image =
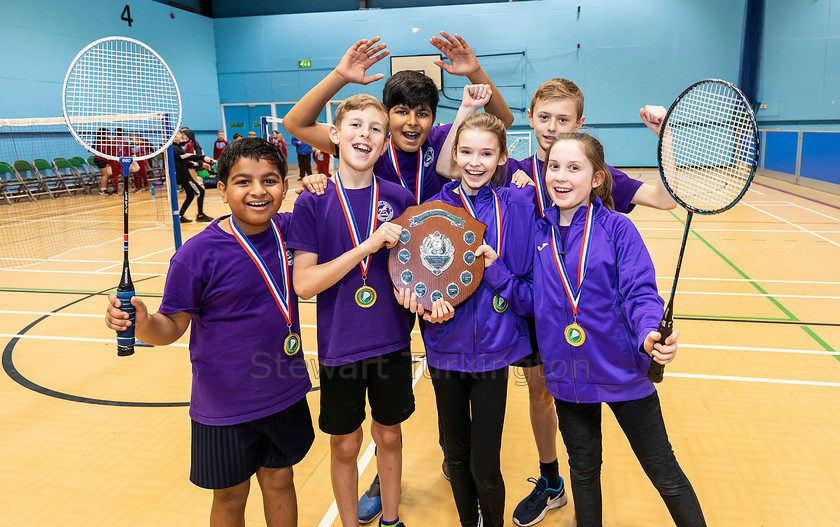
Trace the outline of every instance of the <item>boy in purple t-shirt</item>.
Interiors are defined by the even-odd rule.
[[[151,315],[139,297],[130,299],[136,310],[136,336],[151,344],[166,345],[176,341],[191,324],[190,355],[193,371],[190,410],[192,421],[192,463],[190,480],[198,486],[214,490],[210,524],[244,524],[244,512],[252,474],[256,474],[263,496],[267,525],[297,525],[297,507],[292,467],[305,457],[315,437],[305,396],[311,388],[300,339],[297,297],[292,287],[291,258],[283,243],[289,229],[290,214],[277,215],[287,190],[286,165],[275,146],[261,139],[246,138],[226,146],[218,162],[218,189],[232,215],[215,220],[205,230],[190,239],[173,255],[159,312]],[[120,331],[128,327],[128,315],[120,309],[115,294],[110,294],[106,320],[107,327]]]
[[[339,169],[322,196],[306,192],[296,199],[289,244],[295,251],[295,290],[304,300],[317,295],[317,317],[321,404],[319,422],[321,430],[331,435],[331,473],[335,498],[342,524],[346,527],[358,524],[356,500],[358,485],[357,457],[362,443],[366,391],[371,407],[371,434],[378,448],[377,465],[382,477],[383,525],[399,525],[400,478],[402,466],[400,426],[414,411],[408,313],[398,305],[388,271],[388,251],[399,239],[403,228],[389,221],[414,204],[411,194],[404,188],[374,176],[372,166],[385,148],[388,115],[383,105],[371,95],[360,94],[349,97],[338,107],[330,133],[331,140],[339,149]],[[455,311],[439,301],[427,319],[440,322],[451,318]],[[422,306],[416,311],[423,316]]]
[[[437,174],[435,168],[441,147],[452,125],[433,126],[439,97],[437,86],[427,75],[412,71],[400,71],[391,76],[385,83],[382,100],[389,114],[390,136],[386,142],[386,148],[373,169],[378,177],[401,185],[414,195],[415,205],[424,202],[437,194],[448,181]],[[283,126],[291,133],[323,151],[334,154],[333,144],[329,140],[328,125],[316,122],[321,110],[345,85],[352,83],[364,85],[384,78],[384,74],[366,75],[368,69],[389,54],[384,43],[376,45],[380,37],[357,41],[345,54],[335,69],[299,101],[284,118]],[[498,116],[507,127],[513,123],[513,115],[499,92],[480,65],[472,49],[458,34],[453,36],[441,31],[442,38],[435,37],[430,40],[452,63],[434,62],[450,74],[468,77],[473,84],[489,84],[494,92],[484,111]],[[304,186],[311,191],[320,193],[326,185],[326,177],[315,175],[304,179]]]

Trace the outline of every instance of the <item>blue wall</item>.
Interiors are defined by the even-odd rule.
[[[0,0],[0,30],[3,36],[3,50],[0,54],[0,118],[53,117],[62,116],[61,93],[64,76],[72,60],[83,47],[99,38],[115,35],[138,39],[156,50],[170,66],[181,90],[183,122],[195,130],[212,130],[212,134],[199,134],[198,140],[205,148],[210,145],[220,122],[220,116],[213,23],[211,19],[166,6],[151,0],[136,0],[131,2],[132,27],[120,19],[126,1],[90,0],[75,2],[48,0],[25,2],[17,0]]]
[[[621,166],[656,165],[656,137],[644,128],[639,128],[638,109],[645,104],[669,105],[691,82],[712,76],[737,81],[744,11],[743,0],[583,0],[579,2],[543,1],[235,18],[215,20],[220,96],[221,102],[295,101],[332,69],[346,49],[357,39],[380,34],[394,55],[431,54],[437,51],[427,41],[440,30],[462,34],[479,56],[504,53],[511,55],[480,58],[485,69],[501,90],[511,107],[528,108],[533,90],[550,77],[567,77],[581,86],[586,97],[586,124],[597,127],[596,133],[605,143],[608,162]],[[465,79],[444,75],[444,95],[459,100]],[[337,98],[364,91],[380,96],[384,80],[368,86],[349,86]],[[516,111],[514,128],[527,127],[525,112]],[[387,58],[373,68],[373,72],[391,73]],[[443,109],[438,112],[438,121],[451,121],[455,112]],[[311,59],[312,69],[298,70],[297,59]],[[457,106],[457,102],[441,101],[442,105]]]
[[[770,122],[775,125],[780,121],[840,120],[840,0],[767,0],[765,14],[764,40],[759,91],[759,100],[768,106],[758,114],[759,121]],[[803,122],[800,128],[815,129],[814,123]],[[840,129],[835,122],[831,129]]]

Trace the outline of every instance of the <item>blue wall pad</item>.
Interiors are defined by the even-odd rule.
[[[826,132],[803,132],[802,156],[799,176],[840,185],[840,133]]]
[[[797,132],[777,131],[767,131],[766,136],[765,143],[762,147],[765,152],[764,168],[788,174],[795,175],[796,171]]]

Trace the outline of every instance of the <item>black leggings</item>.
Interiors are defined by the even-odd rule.
[[[689,481],[677,462],[666,432],[658,394],[654,393],[639,400],[607,403],[613,412],[643,469],[662,497],[677,527],[706,525],[698,499]],[[578,527],[602,526],[602,500],[600,474],[602,460],[601,403],[572,403],[555,399],[560,430],[569,456],[570,476]]]
[[[449,469],[450,482],[462,527],[476,527],[478,520],[477,500],[480,505],[485,527],[503,527],[504,521],[505,489],[500,467],[500,449],[505,412],[508,378],[508,368],[479,373],[468,373],[436,369],[430,365],[429,369],[435,392],[439,421],[445,441],[445,454]]]
[[[203,204],[205,193],[205,189],[191,178],[180,183],[186,192],[185,200],[180,209],[180,215],[183,216],[186,212],[194,197],[197,195],[198,197],[197,203],[199,215],[203,214]]]

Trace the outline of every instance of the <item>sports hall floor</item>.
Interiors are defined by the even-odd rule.
[[[659,388],[668,429],[678,458],[696,488],[710,526],[840,526],[840,326],[840,198],[759,177],[741,203],[723,215],[694,218],[675,307],[681,336],[679,353]],[[0,271],[0,338],[5,373],[0,382],[0,526],[206,526],[211,494],[190,484],[188,398],[191,385],[186,336],[171,346],[139,349],[132,357],[117,358],[113,333],[104,327],[105,296],[118,282],[122,247],[118,235],[111,244],[77,251],[25,268]],[[409,527],[458,525],[449,487],[442,475],[432,388],[424,367],[422,341],[414,332],[416,413],[404,426],[404,469],[401,517]],[[671,525],[665,506],[644,475],[609,411],[604,411],[604,525],[629,526]],[[519,372],[512,372],[502,455],[507,494],[506,517],[532,487],[525,479],[536,474],[537,459],[528,419],[527,389]],[[319,432],[308,456],[295,468],[301,527],[337,525],[329,478],[328,437]],[[669,292],[683,228],[684,210],[667,212],[639,209],[630,214],[653,254],[662,296]],[[159,303],[172,246],[170,232],[160,229],[135,233],[131,239],[132,270],[138,292],[153,310]],[[315,303],[300,304],[307,361],[316,365]],[[366,423],[360,491],[371,481],[375,464]],[[254,483],[246,515],[248,526],[264,525],[260,498]],[[571,504],[549,514],[540,526],[572,526],[574,522]],[[211,190],[206,211],[215,217],[224,214],[224,206]],[[657,172],[630,170],[630,175],[652,181]],[[313,390],[307,398],[316,417],[319,394]],[[184,225],[185,237],[198,233],[203,224]],[[290,192],[283,210],[291,209],[295,194]],[[561,475],[569,474],[561,453]],[[0,228],[15,228],[4,220]]]

